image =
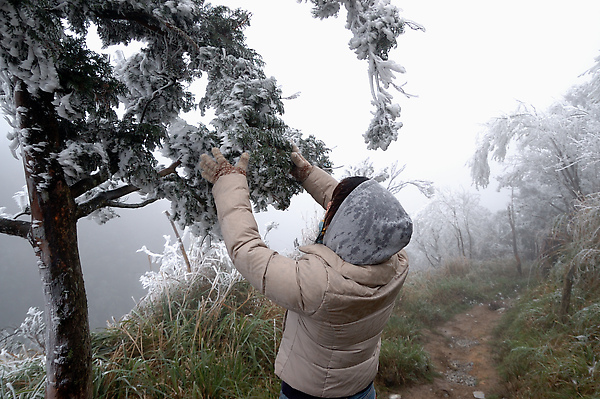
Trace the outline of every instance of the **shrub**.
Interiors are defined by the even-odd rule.
[[[432,380],[433,370],[430,358],[423,346],[419,341],[420,333],[418,324],[413,320],[405,316],[393,315],[390,319],[382,335],[382,343],[380,355],[379,372],[377,378],[377,382],[387,387],[391,387],[405,385],[411,385],[423,381],[428,381]]]

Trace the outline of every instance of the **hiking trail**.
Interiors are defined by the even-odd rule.
[[[424,345],[431,358],[436,376],[433,382],[404,388],[397,392],[389,395],[389,399],[428,399],[441,398],[470,399],[503,398],[507,397],[506,390],[496,368],[493,351],[491,346],[492,334],[502,315],[506,305],[501,302],[493,302],[488,304],[480,304],[463,313],[456,315],[450,320],[432,330],[427,330],[424,334]]]

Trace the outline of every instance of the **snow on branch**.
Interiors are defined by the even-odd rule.
[[[337,15],[342,3],[347,11],[347,19],[346,28],[352,32],[353,36],[349,43],[350,49],[354,50],[359,60],[367,60],[369,64],[368,72],[373,104],[375,108],[370,126],[363,136],[369,149],[379,149],[386,150],[392,142],[397,139],[398,131],[402,126],[401,122],[396,120],[400,115],[400,107],[397,103],[393,103],[393,95],[388,91],[390,86],[405,95],[410,96],[404,91],[403,86],[393,83],[397,73],[405,73],[405,68],[389,58],[389,53],[392,49],[397,47],[397,37],[404,33],[407,27],[411,29],[425,31],[424,26],[400,17],[400,9],[391,4],[390,0],[310,0],[313,4],[313,16],[322,19]]]
[[[29,222],[16,220],[9,218],[0,217],[0,233],[25,238],[27,238],[31,228],[31,223]]]
[[[139,208],[154,202],[160,198],[155,197],[147,199],[137,204],[129,204],[116,201],[119,199],[129,194],[139,191],[141,189],[133,185],[125,185],[114,189],[106,191],[101,191],[88,200],[78,204],[77,217],[81,218],[89,215],[104,207],[133,208]],[[179,160],[173,163],[173,164],[166,168],[157,172],[157,175],[162,178],[174,173],[176,173],[176,169],[180,164]]]
[[[371,160],[367,158],[358,164],[349,166],[343,173],[342,178],[353,176],[364,176],[374,180],[380,183],[389,191],[393,194],[396,194],[406,187],[411,185],[418,189],[426,198],[432,198],[435,193],[433,182],[425,180],[414,179],[408,180],[404,180],[400,178],[405,169],[406,165],[399,166],[397,161],[388,167],[376,171]]]

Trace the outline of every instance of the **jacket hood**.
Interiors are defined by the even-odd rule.
[[[345,261],[357,265],[373,265],[378,264],[388,259],[403,248],[409,243],[412,233],[412,221],[399,202],[391,193],[374,180],[367,180],[356,187],[346,198],[342,203],[328,226],[322,242]]]

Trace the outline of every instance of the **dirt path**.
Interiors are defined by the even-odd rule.
[[[445,398],[471,399],[476,398],[484,399],[493,397],[499,399],[507,397],[494,363],[490,344],[492,332],[502,315],[504,309],[502,304],[493,303],[474,307],[467,312],[458,315],[433,331],[425,333],[425,347],[431,356],[436,372],[440,374],[431,384],[415,386],[389,396],[390,399],[422,399]]]

